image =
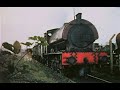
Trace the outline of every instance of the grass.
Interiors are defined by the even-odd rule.
[[[18,64],[15,69],[13,73],[9,73],[7,76],[8,80],[9,78],[10,83],[72,83],[72,81],[65,77],[60,74],[57,73],[53,71],[49,68],[34,60],[30,61],[25,61],[23,58]],[[15,66],[16,64],[20,58],[21,57],[17,57],[16,60],[12,60],[11,58],[12,62],[12,64],[13,62]],[[7,58],[10,59],[10,58],[11,57]]]

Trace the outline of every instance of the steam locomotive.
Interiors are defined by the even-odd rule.
[[[76,72],[77,68],[79,73],[81,73],[83,70],[85,75],[85,70],[88,71],[89,74],[91,65],[96,64],[97,64],[101,61],[106,61],[107,53],[105,52],[97,52],[93,50],[93,45],[96,39],[97,40],[99,38],[97,30],[95,26],[90,22],[86,20],[81,18],[82,14],[83,13],[79,13],[76,15],[76,19],[73,20],[68,23],[64,23],[64,24],[61,28],[57,28],[49,30],[48,29],[46,33],[44,33],[44,37],[45,37],[49,45],[46,47],[41,48],[39,45],[39,47],[42,51],[42,56],[38,57],[39,58],[43,58],[39,60],[43,63],[47,65],[53,69],[54,69],[61,72],[62,71],[66,72],[66,70],[70,70],[71,71],[73,67]],[[37,50],[38,46],[37,46],[33,48]],[[87,65],[87,69],[86,67]]]

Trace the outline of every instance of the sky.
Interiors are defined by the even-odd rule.
[[[118,35],[116,34],[120,33],[120,8],[118,7],[0,7],[0,47],[2,42],[8,42],[12,44],[17,40],[20,42],[24,42],[29,41],[28,38],[28,37],[33,36],[43,36],[46,31],[50,29],[62,27],[63,24],[70,21],[74,19],[74,11],[75,13],[75,14],[80,13],[82,13],[82,18],[87,20],[94,24],[97,29],[99,35],[99,39],[95,41],[103,45],[107,43],[112,36],[114,34]],[[114,37],[113,42],[115,42],[115,38]]]

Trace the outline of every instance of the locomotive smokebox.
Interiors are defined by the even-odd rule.
[[[81,19],[82,15],[82,13],[78,13],[76,16],[76,19]]]

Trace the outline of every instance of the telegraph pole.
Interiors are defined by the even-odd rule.
[[[1,42],[0,46],[1,44],[0,49],[0,53],[2,50],[2,37],[3,25],[3,14],[0,19],[1,20],[0,23],[1,24],[0,27],[1,31],[0,29],[0,35],[1,33],[0,38],[0,44]]]
[[[73,8],[73,9],[74,21],[75,19],[75,8]]]
[[[119,72],[120,70],[120,54],[118,54],[119,66]]]

